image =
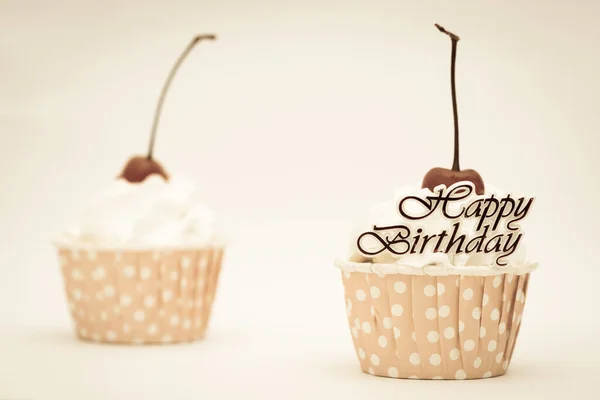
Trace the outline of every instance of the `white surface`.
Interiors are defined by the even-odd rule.
[[[0,1],[0,219],[2,229],[0,244],[0,398],[28,399],[187,398],[444,398],[450,399],[565,398],[595,398],[600,364],[598,305],[598,188],[600,128],[599,104],[600,34],[595,20],[600,10],[597,2],[443,1],[174,1],[168,6],[153,2]],[[461,36],[457,68],[463,168],[476,168],[487,182],[538,198],[527,223],[528,254],[542,266],[533,273],[519,340],[508,376],[477,382],[416,382],[375,378],[359,373],[346,323],[341,281],[332,261],[345,253],[350,230],[361,212],[389,196],[397,186],[418,183],[429,167],[451,165],[452,120],[448,78],[449,42],[431,25],[437,21]],[[155,101],[167,71],[193,33],[215,30],[221,40],[199,47],[182,68],[167,99],[155,153],[169,171],[182,172],[201,187],[206,204],[214,209],[231,241],[209,335],[203,343],[171,347],[114,347],[80,343],[73,339],[51,237],[82,208],[96,186],[116,176],[129,155],[144,152]]]

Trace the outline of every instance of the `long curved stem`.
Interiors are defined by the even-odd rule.
[[[450,36],[452,42],[451,63],[451,89],[453,109],[454,131],[454,156],[452,168],[453,171],[460,171],[459,160],[459,134],[458,115],[455,80],[455,66],[456,60],[457,44],[460,39],[458,36],[444,29],[441,25],[435,24],[436,27],[442,32]]]
[[[180,66],[197,43],[203,40],[215,40],[217,35],[211,34],[202,34],[194,37],[178,58],[170,71],[161,91],[159,99],[155,110],[149,145],[147,158],[151,160],[153,156],[153,151],[156,135],[156,133],[162,111],[163,103],[169,88],[174,77]]]

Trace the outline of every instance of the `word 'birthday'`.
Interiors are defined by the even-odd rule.
[[[429,251],[450,254],[475,253],[496,254],[495,264],[501,266],[507,265],[505,259],[516,251],[523,235],[518,224],[527,216],[535,198],[514,198],[509,195],[497,199],[493,194],[489,196],[476,196],[473,184],[469,182],[459,182],[447,188],[442,186],[432,195],[426,197],[410,196],[402,198],[399,202],[397,211],[405,220],[418,221],[440,215],[449,221],[458,220],[440,232],[427,232],[421,227],[413,227],[402,224],[386,226],[373,226],[373,231],[363,233],[358,237],[357,244],[358,248],[364,255],[373,256],[386,251],[394,255],[421,254]],[[366,240],[377,243],[377,246],[364,246]],[[468,220],[469,229],[460,229]],[[420,224],[414,221],[414,225]]]

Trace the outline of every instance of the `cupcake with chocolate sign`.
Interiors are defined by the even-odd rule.
[[[397,378],[430,379],[475,379],[503,375],[508,368],[521,324],[530,273],[538,266],[526,258],[522,223],[532,208],[534,199],[503,192],[484,182],[480,174],[474,170],[461,170],[459,164],[459,138],[455,80],[455,61],[458,36],[437,25],[440,31],[449,35],[452,42],[451,83],[454,117],[454,162],[451,169],[434,168],[426,174],[421,185],[398,189],[391,200],[378,205],[371,210],[353,238],[350,257],[335,262],[342,271],[348,320],[357,356],[362,370],[373,375]]]
[[[53,241],[58,249],[68,303],[75,326],[76,335],[83,340],[117,343],[166,343],[192,341],[203,337],[209,322],[223,255],[223,245],[215,233],[213,212],[193,199],[196,193],[192,183],[179,176],[170,174],[153,156],[154,142],[163,102],[171,82],[183,61],[196,44],[204,40],[215,40],[215,35],[201,35],[195,37],[180,56],[170,72],[161,93],[155,114],[148,153],[129,160],[118,177],[97,193],[77,222]]]

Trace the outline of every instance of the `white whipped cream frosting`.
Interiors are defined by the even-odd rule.
[[[59,245],[95,247],[145,248],[152,247],[178,247],[201,246],[208,244],[214,239],[214,215],[212,211],[194,201],[195,189],[193,184],[178,176],[173,176],[167,181],[157,175],[151,175],[140,183],[131,183],[123,179],[113,181],[93,195],[90,203],[76,222],[54,241]]]
[[[393,197],[389,200],[376,205],[367,212],[357,225],[351,236],[350,254],[345,261],[339,260],[336,264],[346,270],[366,270],[360,264],[385,265],[382,271],[408,273],[418,273],[418,269],[437,267],[445,268],[453,273],[463,273],[458,271],[472,271],[467,274],[476,275],[476,270],[491,272],[509,271],[514,272],[534,269],[537,264],[527,261],[524,240],[527,235],[524,235],[515,252],[502,259],[507,262],[507,266],[499,266],[494,263],[499,254],[493,253],[448,254],[434,251],[434,246],[426,246],[424,253],[396,255],[386,250],[373,256],[367,256],[360,251],[357,245],[357,239],[362,233],[372,231],[374,226],[380,227],[384,226],[405,225],[410,229],[413,235],[418,228],[422,228],[424,233],[438,233],[444,230],[450,232],[454,223],[459,222],[461,227],[458,233],[473,237],[477,220],[462,217],[458,219],[451,220],[443,216],[440,212],[436,212],[424,219],[416,221],[403,218],[398,211],[398,204],[401,199],[408,196],[417,196],[421,198],[434,195],[432,191],[426,188],[414,187],[403,187],[395,191]],[[489,197],[493,194],[497,198],[505,197],[508,193],[486,184],[485,194],[481,196],[470,196],[464,200],[450,203],[448,210],[454,213],[477,198]],[[362,249],[381,249],[382,245],[374,239],[361,241]],[[506,221],[498,227],[496,234],[507,233]],[[412,211],[408,208],[409,214],[414,215],[419,214],[419,210]],[[520,232],[525,232],[520,223]],[[374,269],[371,265],[366,269]],[[436,191],[444,185],[435,188]],[[412,206],[419,206],[415,202]]]

